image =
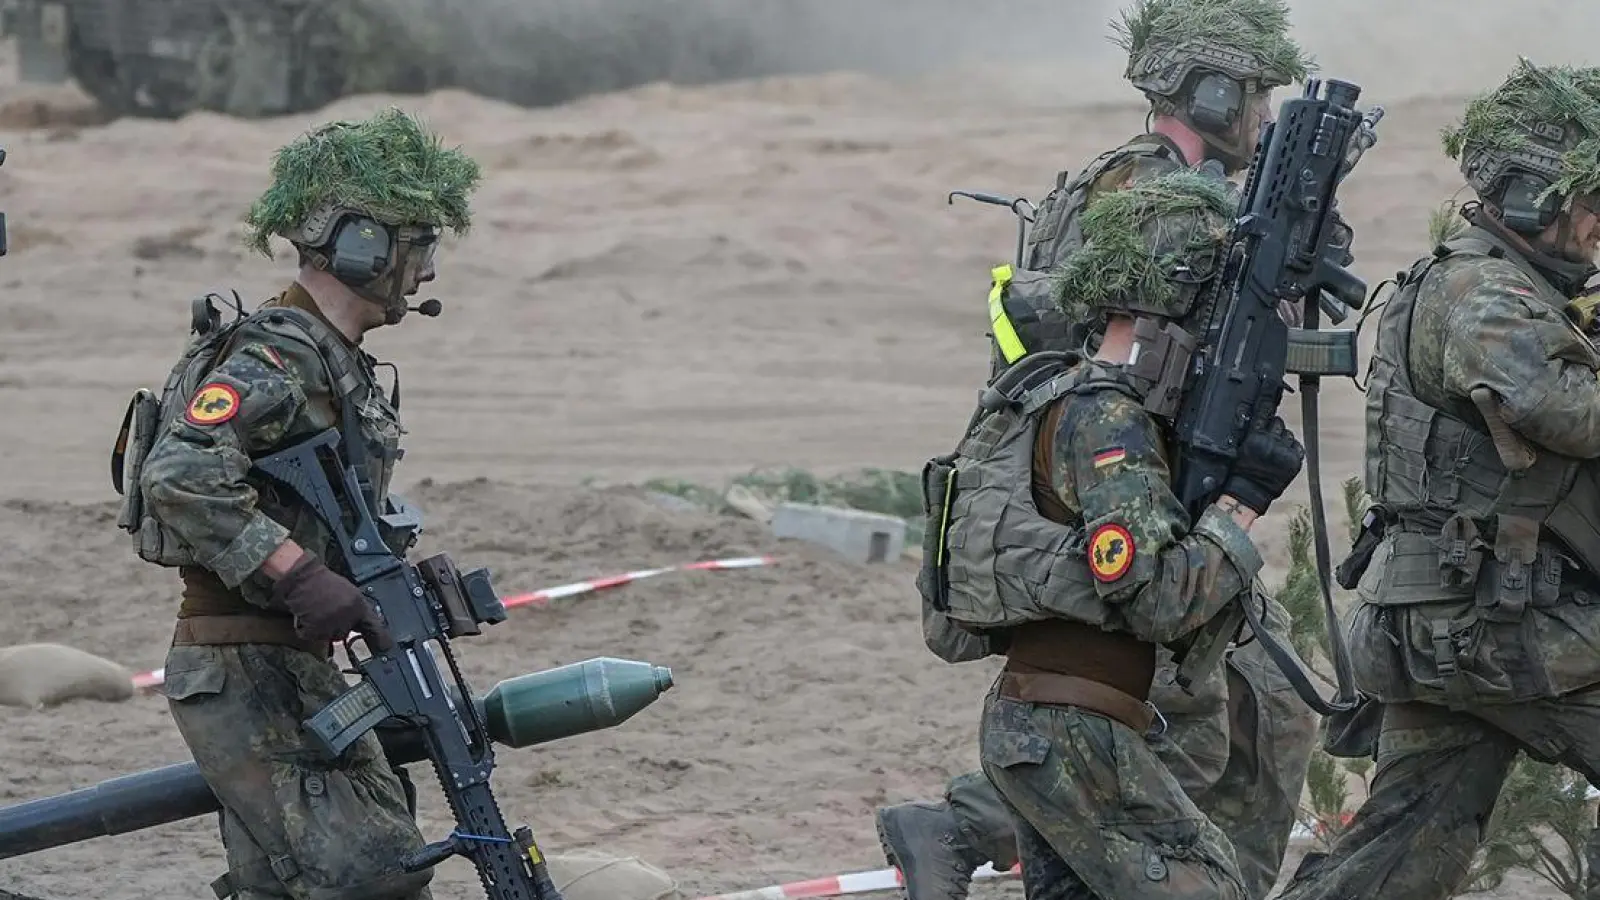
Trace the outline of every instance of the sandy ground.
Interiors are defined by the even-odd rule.
[[[666,511],[624,485],[658,475],[717,481],[756,465],[791,464],[826,472],[866,465],[915,468],[954,439],[987,363],[982,304],[989,267],[1009,257],[1015,232],[1005,210],[944,200],[956,187],[1041,196],[1055,174],[1140,131],[1141,116],[1110,52],[1086,48],[1073,62],[898,81],[861,74],[831,74],[689,89],[658,85],[534,112],[455,93],[400,99],[486,164],[477,231],[446,246],[435,287],[446,313],[371,337],[374,352],[402,366],[408,455],[396,483],[429,511],[430,543],[469,565],[490,565],[504,593],[639,567],[771,550],[785,555],[779,568],[668,577],[522,614],[461,650],[477,684],[598,655],[672,666],[679,686],[623,727],[503,757],[497,781],[505,809],[530,822],[548,847],[598,847],[651,860],[681,878],[692,895],[882,866],[870,819],[874,805],[937,794],[946,777],[974,766],[976,712],[994,665],[944,666],[921,648],[910,564],[855,568],[803,547],[777,543],[749,522]],[[0,564],[6,643],[66,642],[140,670],[161,664],[175,604],[175,576],[139,563],[115,526],[107,454],[130,391],[159,384],[184,340],[190,296],[216,287],[260,301],[286,283],[290,263],[246,256],[235,223],[264,180],[271,150],[317,120],[366,112],[395,98],[357,97],[315,114],[248,123],[211,115],[87,126],[60,112],[59,92],[1,86],[0,129],[10,158],[0,173],[0,207],[10,216],[11,254],[0,262]],[[1335,75],[1362,82],[1389,111],[1380,139],[1340,199],[1357,233],[1358,272],[1376,284],[1424,250],[1427,212],[1461,185],[1436,140],[1466,91],[1493,84],[1517,52],[1568,60],[1586,23],[1573,11],[1555,28],[1504,11],[1472,21],[1462,11],[1482,5],[1415,2],[1405,19],[1353,23],[1351,3],[1326,2],[1304,29]],[[160,698],[144,696],[122,704],[76,703],[44,713],[0,709],[0,803],[40,797],[186,756]],[[0,863],[0,885],[53,897],[202,898],[222,863],[211,821],[197,820]],[[1354,390],[1330,386],[1323,421],[1327,482],[1357,472],[1362,422]],[[436,897],[472,896],[470,870],[454,861],[440,872]],[[431,793],[422,818],[430,835],[448,827]],[[1279,563],[1282,528],[1260,529]],[[1099,35],[1103,15],[1078,23]]]

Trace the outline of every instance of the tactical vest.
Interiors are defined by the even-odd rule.
[[[981,635],[1049,617],[1106,627],[1118,627],[1121,615],[1099,597],[1088,563],[1083,523],[1062,524],[1040,512],[1033,493],[1034,459],[1040,424],[1056,401],[1068,395],[1109,389],[1135,395],[1128,385],[1108,370],[1079,362],[1070,354],[1048,352],[1029,355],[984,391],[968,431],[954,453],[928,460],[923,473],[924,506],[928,517],[918,585],[924,604],[967,631]]]
[[[386,401],[372,377],[370,366],[338,334],[310,312],[287,306],[266,307],[222,325],[209,296],[196,300],[191,342],[168,376],[158,397],[144,387],[136,391],[128,406],[111,457],[113,485],[122,498],[117,525],[130,534],[137,555],[145,561],[165,567],[186,567],[200,565],[191,548],[174,532],[150,514],[140,486],[143,463],[159,435],[184,413],[191,397],[232,348],[244,328],[287,338],[313,347],[324,364],[333,390],[346,458],[366,461],[359,469],[371,503],[378,504],[374,516],[383,512],[390,472],[399,456],[398,393]],[[279,521],[290,518],[286,509],[274,509],[270,491],[262,496],[263,511]],[[362,427],[362,422],[378,423],[378,427]]]
[[[1481,613],[1491,621],[1516,621],[1529,605],[1548,606],[1556,602],[1567,557],[1591,574],[1600,573],[1600,488],[1594,466],[1538,448],[1531,466],[1512,472],[1500,458],[1484,418],[1463,418],[1418,400],[1411,377],[1409,353],[1413,315],[1420,284],[1437,263],[1462,256],[1504,256],[1504,249],[1470,233],[1438,247],[1432,256],[1419,260],[1403,276],[1381,314],[1366,395],[1367,452],[1364,472],[1365,486],[1387,527],[1357,588],[1364,602],[1395,606],[1476,598]]]

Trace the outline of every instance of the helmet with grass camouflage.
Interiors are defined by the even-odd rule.
[[[272,167],[272,183],[252,206],[246,218],[249,247],[271,257],[270,238],[275,235],[306,248],[322,247],[343,215],[358,214],[391,226],[424,225],[464,233],[471,224],[470,195],[482,177],[477,163],[459,149],[448,149],[414,117],[394,107],[360,121],[339,121],[319,127],[277,151]]]
[[[481,178],[478,164],[459,149],[448,149],[415,118],[394,107],[361,121],[339,121],[319,127],[279,150],[273,162],[271,183],[246,216],[250,247],[271,257],[270,238],[275,235],[289,240],[300,251],[302,262],[330,272],[357,295],[383,309],[387,324],[399,323],[409,309],[405,299],[430,273],[441,228],[465,233],[471,221],[469,198]],[[341,223],[352,218],[353,238],[341,238]]]
[[[1304,80],[1314,69],[1314,62],[1289,36],[1289,10],[1284,0],[1138,0],[1112,24],[1115,42],[1129,53],[1125,76],[1164,112],[1171,110],[1196,70],[1214,71],[1244,82],[1256,81],[1263,90]]]
[[[1565,210],[1574,197],[1600,193],[1600,68],[1540,67],[1521,57],[1513,71],[1499,87],[1468,102],[1460,122],[1442,132],[1444,148],[1449,157],[1457,159],[1468,184],[1481,199],[1498,206],[1509,175],[1528,173],[1548,183],[1548,187],[1528,199],[1537,205],[1552,197],[1559,197]]]
[[[1096,196],[1085,208],[1081,221],[1083,244],[1069,253],[1055,273],[1058,303],[1069,316],[1080,321],[1115,314],[1155,316],[1179,321],[1190,314],[1204,285],[1217,275],[1234,208],[1225,183],[1196,170],[1179,170]]]

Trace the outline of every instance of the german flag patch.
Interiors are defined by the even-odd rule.
[[[1121,447],[1113,447],[1097,451],[1093,456],[1093,465],[1096,470],[1119,463],[1125,460],[1127,455],[1125,449]]]
[[[257,343],[252,343],[241,348],[241,352],[247,353],[281,371],[287,371],[287,367],[283,359],[276,349],[268,345]]]

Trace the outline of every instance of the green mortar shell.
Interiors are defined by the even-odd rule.
[[[614,726],[637,714],[674,685],[670,669],[645,662],[600,657],[501,681],[479,701],[493,741],[509,748],[522,748]]]

